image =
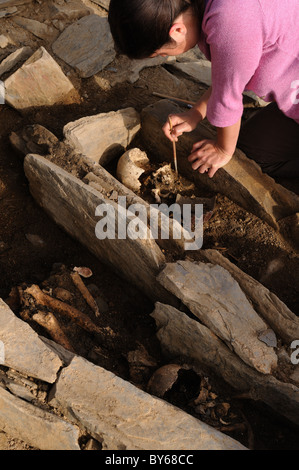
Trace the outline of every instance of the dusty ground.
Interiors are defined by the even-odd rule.
[[[115,332],[116,336],[112,341],[107,336],[107,341],[98,346],[89,335],[65,323],[65,328],[77,352],[95,363],[144,388],[154,370],[167,363],[156,342],[154,321],[149,316],[154,307],[146,297],[97,260],[84,248],[58,228],[36,204],[29,193],[28,184],[23,172],[22,159],[10,146],[8,138],[10,132],[18,130],[28,124],[37,123],[44,126],[61,139],[64,124],[84,116],[131,106],[139,110],[158,99],[152,95],[153,91],[172,95],[178,92],[159,67],[141,71],[139,80],[135,84],[124,83],[111,86],[115,71],[106,71],[93,78],[80,81],[72,71],[71,80],[80,92],[83,101],[77,105],[48,109],[36,109],[25,117],[4,104],[0,108],[1,125],[0,132],[0,297],[7,299],[12,288],[21,285],[25,288],[33,283],[46,288],[64,287],[72,293],[74,305],[92,315],[70,282],[69,275],[74,266],[88,266],[94,275],[84,282],[94,285],[96,296],[101,298],[103,311],[98,324]],[[275,293],[298,315],[299,271],[298,254],[270,227],[223,196],[217,195],[217,204],[212,217],[205,227],[204,248],[217,248],[232,261]],[[202,378],[192,371],[183,371],[173,389],[164,396],[168,400],[241,441],[247,446],[257,449],[298,449],[299,430],[277,416],[264,406],[249,401],[233,398],[233,392],[210,376],[210,393],[217,395],[214,406],[225,403],[230,403],[230,411],[226,414],[217,413],[213,416],[204,409],[196,410],[194,401],[203,387]],[[146,367],[132,364],[127,353],[146,347],[154,365]],[[184,86],[180,87],[180,98],[195,101],[203,91],[194,83],[183,79]],[[0,432],[0,450],[27,450],[28,446]],[[298,181],[282,181],[292,189],[298,192]],[[14,308],[16,315],[21,315],[22,309],[16,302]],[[121,60],[110,65],[116,68],[124,66]],[[32,321],[32,326],[41,334],[46,334]]]

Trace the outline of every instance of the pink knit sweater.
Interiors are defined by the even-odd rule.
[[[212,63],[212,93],[208,103],[207,118],[215,127],[225,127],[235,124],[241,117],[243,110],[242,94],[244,90],[251,90],[266,101],[276,101],[280,109],[287,115],[299,123],[299,0],[208,0],[203,21],[202,36],[198,46]]]

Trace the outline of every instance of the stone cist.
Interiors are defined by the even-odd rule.
[[[299,177],[299,0],[110,0],[109,24],[118,51],[133,59],[160,56],[175,56],[185,52],[197,45],[212,64],[212,86],[188,112],[170,116],[173,128],[171,133],[169,121],[163,127],[165,135],[171,140],[175,140],[185,132],[190,132],[206,117],[211,124],[217,128],[217,141],[207,140],[195,143],[189,158],[193,169],[213,177],[217,170],[229,162],[237,146],[260,165],[263,171],[274,177]],[[243,110],[243,94],[244,90],[251,90],[270,104],[257,112],[241,125]]]

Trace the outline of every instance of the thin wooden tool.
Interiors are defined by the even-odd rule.
[[[177,160],[176,145],[175,141],[173,141],[173,151],[174,159],[174,163],[176,174],[178,174]],[[172,133],[173,128],[172,123],[170,118],[168,118],[170,127],[170,132]]]
[[[187,105],[192,106],[196,103],[192,101],[189,101],[178,98],[171,96],[158,93],[155,92],[151,93],[155,96],[162,98],[163,98],[179,102]]]

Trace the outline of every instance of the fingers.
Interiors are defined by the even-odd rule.
[[[172,141],[178,141],[178,137],[180,137],[184,132],[188,132],[192,131],[192,128],[190,124],[187,120],[188,118],[185,113],[180,113],[182,114],[174,115],[169,115],[167,121],[162,128],[163,131],[167,138]]]
[[[217,165],[215,165],[211,159],[212,156],[211,151],[210,141],[206,140],[198,142],[193,145],[192,152],[188,158],[188,161],[192,163],[192,169],[199,172],[201,174],[208,173],[208,175],[211,179],[213,177],[218,169]]]

